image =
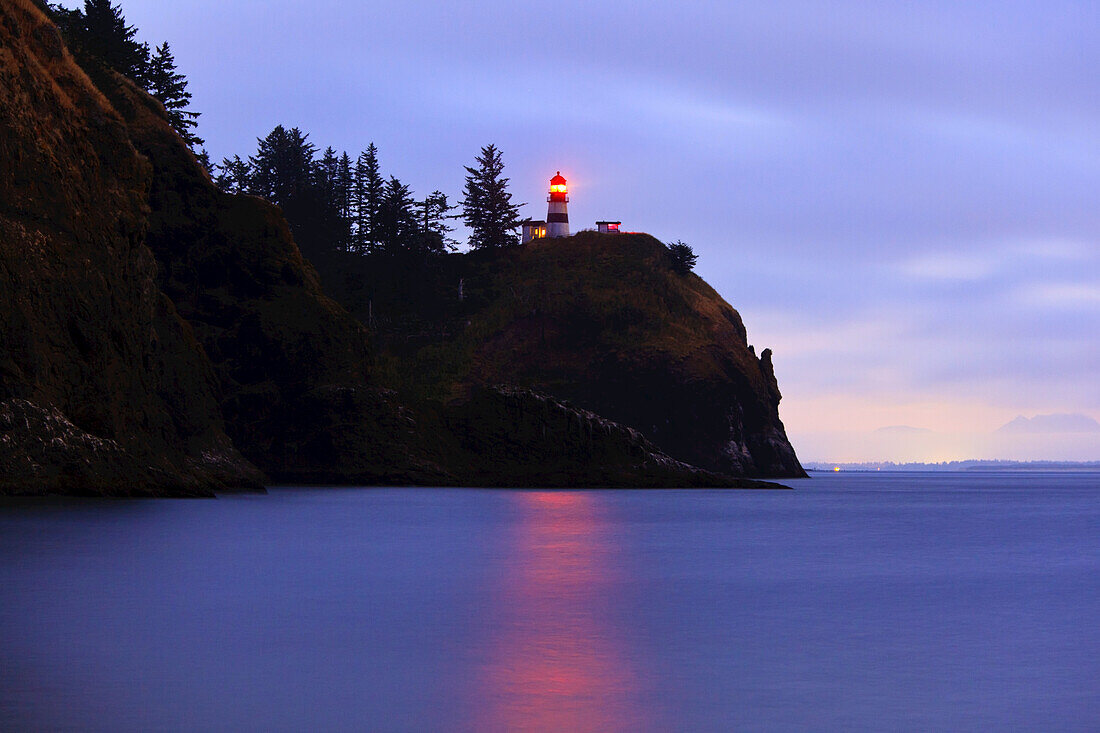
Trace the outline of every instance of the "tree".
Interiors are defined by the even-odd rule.
[[[148,65],[147,74],[147,91],[164,105],[170,122],[191,149],[202,145],[204,141],[193,132],[200,114],[187,109],[192,95],[186,91],[188,83],[184,75],[177,72],[175,61],[166,40],[155,51]]]
[[[250,192],[259,195],[280,206],[291,228],[295,241],[304,255],[316,264],[329,260],[346,240],[346,232],[330,197],[323,168],[315,158],[316,148],[298,128],[285,129],[281,124],[260,141],[256,155],[250,158],[252,169]]]
[[[674,271],[680,274],[686,274],[692,271],[697,261],[698,257],[690,246],[679,240],[675,242],[667,245],[671,261],[671,265]]]
[[[127,25],[120,6],[113,6],[110,0],[84,0],[83,27],[77,30],[78,46],[81,55],[92,59],[133,79],[144,87],[147,80],[150,53],[148,45],[135,40],[137,29]]]
[[[304,134],[297,128],[286,129],[280,124],[263,139],[258,139],[257,155],[249,158],[252,170],[250,192],[263,197],[286,208],[315,187],[317,168],[315,160],[316,149],[308,140],[308,135]]]
[[[225,157],[218,168],[220,172],[214,182],[225,192],[240,193],[252,190],[252,166],[247,162],[241,159],[239,155],[235,155],[232,159]]]
[[[417,234],[417,219],[413,208],[414,200],[408,186],[402,183],[395,177],[391,176],[384,189],[379,208],[376,231],[381,249],[388,254],[394,254],[412,249],[411,245],[414,241]]]
[[[372,141],[365,152],[361,153],[356,161],[354,179],[354,208],[355,249],[361,252],[373,252],[377,247],[379,240],[377,232],[378,214],[385,184],[380,173],[376,147]]]
[[[204,147],[195,153],[197,160],[202,167],[209,175],[213,175],[214,167],[211,161],[209,152]]]
[[[418,251],[425,254],[441,254],[455,249],[456,242],[448,236],[454,228],[448,224],[448,220],[457,218],[449,213],[458,207],[449,203],[447,195],[437,189],[423,200],[416,203],[418,226]]]
[[[503,247],[519,243],[515,231],[519,225],[519,205],[511,204],[511,193],[506,189],[509,179],[501,176],[503,169],[502,154],[492,143],[481,149],[481,155],[476,158],[477,167],[466,167],[465,197],[462,203],[464,222],[471,228],[470,245],[474,249]]]
[[[337,207],[341,217],[351,224],[352,217],[353,175],[351,162],[348,154],[345,150],[339,158],[337,168],[334,187]]]

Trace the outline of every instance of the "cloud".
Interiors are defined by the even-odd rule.
[[[1042,282],[1023,285],[1019,290],[1020,297],[1026,302],[1037,307],[1046,307],[1062,309],[1074,309],[1083,308],[1094,310],[1100,307],[1100,284],[1096,284],[1076,282],[1061,282],[1047,283]]]
[[[691,243],[701,255],[697,271],[741,312],[753,344],[772,347],[791,435],[834,434],[833,448],[853,451],[880,425],[922,425],[959,438],[959,451],[984,449],[974,438],[1019,414],[1100,410],[1100,208],[1100,103],[1096,80],[1100,3],[1064,0],[1042,2],[894,3],[794,0],[749,4],[567,0],[551,10],[537,5],[490,0],[476,7],[414,0],[381,0],[372,3],[248,2],[132,0],[125,10],[145,41],[171,39],[213,157],[251,152],[257,138],[279,123],[298,124],[319,144],[354,151],[378,142],[384,168],[422,192],[438,188],[454,196],[462,190],[463,167],[487,141],[501,145],[516,198],[541,214],[547,177],[562,168],[576,185],[570,211],[578,225],[602,218],[622,219],[627,227]]]
[[[974,253],[940,252],[928,252],[903,261],[898,268],[903,275],[919,279],[969,281],[986,279],[998,270],[998,258]]]

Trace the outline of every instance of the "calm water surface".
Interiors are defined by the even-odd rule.
[[[0,504],[0,728],[7,730],[716,730],[1099,730],[1100,726],[1100,475],[942,474],[841,474],[794,482],[794,492],[635,491],[498,491],[407,489],[273,489],[269,495],[183,501],[60,501]]]

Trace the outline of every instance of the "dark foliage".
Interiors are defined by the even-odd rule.
[[[194,133],[200,113],[188,110],[192,94],[186,91],[188,83],[184,75],[178,72],[168,42],[164,41],[155,51],[149,63],[147,71],[147,90],[155,98],[163,104],[171,124],[193,150],[205,142]]]
[[[677,239],[676,242],[668,244],[668,248],[672,269],[678,273],[686,275],[693,270],[697,261],[698,257],[690,246]]]
[[[503,170],[502,153],[491,144],[482,148],[481,155],[476,158],[477,167],[466,167],[465,197],[462,203],[465,222],[472,231],[468,242],[473,249],[505,247],[519,243],[515,231],[520,225],[519,212],[520,205],[511,203],[511,194],[507,189],[509,179],[501,176]]]
[[[148,45],[135,40],[137,28],[127,25],[120,6],[115,6],[108,0],[85,0],[81,26],[70,28],[76,33],[78,54],[125,75],[144,86],[148,80],[150,53]]]
[[[382,253],[397,254],[409,248],[417,232],[416,219],[413,209],[414,201],[408,186],[392,175],[384,188],[379,208],[375,234],[378,238]]]
[[[381,175],[376,146],[372,141],[358,157],[355,166],[353,188],[353,206],[354,250],[360,253],[374,252],[379,242],[376,230],[384,185],[384,181]]]
[[[418,230],[419,251],[428,254],[441,254],[457,250],[457,242],[448,236],[454,229],[448,222],[458,216],[449,213],[459,207],[449,203],[448,198],[443,192],[437,190],[421,201],[415,203],[418,213]]]
[[[137,28],[127,24],[120,5],[115,5],[109,0],[85,0],[83,10],[69,10],[58,4],[39,3],[59,27],[66,42],[76,59],[96,84],[102,87],[106,81],[106,73],[117,72],[133,80],[164,105],[169,121],[195,154],[206,170],[211,170],[208,153],[200,147],[205,143],[195,132],[200,114],[188,109],[192,95],[187,90],[188,83],[185,76],[179,73],[167,40],[151,53],[148,44],[136,41]]]
[[[300,129],[279,126],[258,142],[257,152],[246,160],[238,155],[221,160],[214,182],[225,192],[258,195],[281,207],[304,254],[312,261],[330,288],[363,296],[370,304],[384,278],[397,278],[404,293],[422,295],[420,286],[431,280],[432,260],[457,249],[451,222],[459,217],[447,194],[437,190],[419,200],[408,186],[395,176],[383,179],[374,142],[354,159],[328,146],[318,157],[317,149]]]
[[[232,193],[246,193],[252,190],[252,168],[249,162],[242,160],[238,154],[231,159],[225,157],[219,167],[220,173],[215,179],[215,183],[224,191]]]

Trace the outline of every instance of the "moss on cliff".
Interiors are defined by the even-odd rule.
[[[238,454],[226,436],[214,392],[215,377],[190,328],[156,286],[156,262],[144,242],[152,168],[131,143],[122,120],[71,59],[55,27],[29,1],[14,0],[0,9],[0,234],[0,399],[7,417],[0,425],[0,491],[72,492],[79,483],[85,492],[111,494],[209,494],[220,487],[260,486],[261,475]],[[66,469],[48,463],[48,456],[56,458]]]
[[[27,0],[14,0],[0,9],[0,152],[11,165],[0,169],[0,491],[205,495],[216,488],[257,484],[260,475],[238,451],[279,482],[542,486],[748,486],[747,474],[797,475],[797,464],[775,412],[779,397],[767,352],[759,361],[747,347],[739,316],[700,279],[671,273],[664,247],[650,237],[585,235],[532,247],[442,258],[414,274],[417,293],[433,295],[426,309],[403,293],[382,305],[387,323],[369,344],[367,328],[323,292],[317,274],[297,249],[281,211],[260,199],[218,191],[153,99],[122,77],[104,73],[95,88],[70,59],[55,30]]]
[[[740,315],[699,276],[675,272],[666,247],[650,235],[583,232],[570,238],[546,240],[522,247],[449,257],[430,273],[437,291],[433,324],[429,314],[411,323],[390,318],[378,327],[378,374],[402,394],[449,404],[462,403],[475,388],[498,384],[517,385],[560,398],[637,429],[670,456],[707,469],[734,475],[792,477],[804,475],[778,416],[780,395],[767,349],[758,357],[748,343]],[[384,314],[407,296],[374,287],[371,308]],[[364,317],[365,303],[350,297],[348,301]]]

